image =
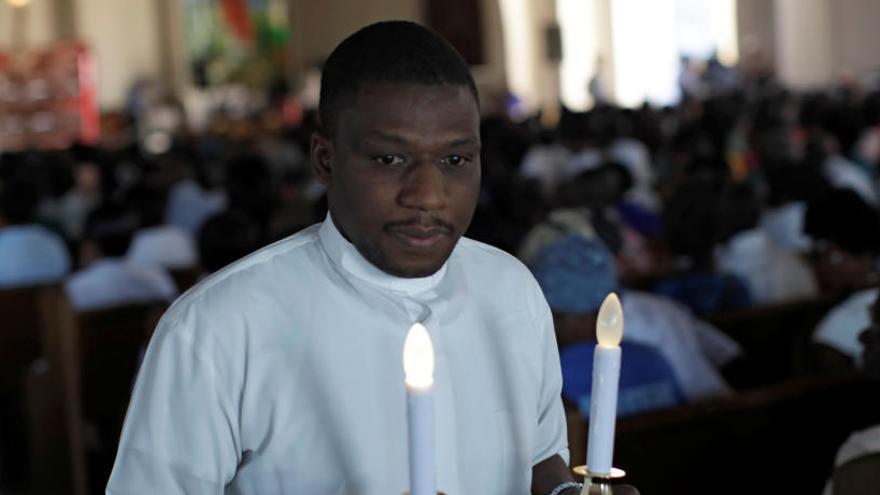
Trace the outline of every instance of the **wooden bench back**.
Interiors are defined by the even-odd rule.
[[[94,491],[105,486],[114,462],[118,443],[142,351],[146,346],[154,328],[166,306],[164,302],[130,305],[82,313],[76,315],[77,364],[80,375],[83,419],[98,435],[100,441],[97,447],[89,450],[89,473]]]
[[[850,375],[834,376],[806,376],[713,403],[697,404],[618,420],[613,464],[628,471],[628,481],[645,493],[820,493],[831,471],[836,450],[851,432],[880,421],[880,401],[873,400],[880,391],[880,384]],[[572,466],[585,463],[586,424],[574,410],[568,414]]]
[[[39,286],[0,290],[0,394],[4,394],[0,405],[11,424],[22,435],[4,440],[0,452],[7,452],[1,462],[19,462],[21,474],[30,473],[27,482],[34,494],[58,493],[58,487],[65,487],[65,493],[85,494],[87,485],[80,411],[78,372],[76,366],[76,346],[72,311],[61,286]]]
[[[816,325],[831,308],[842,300],[840,296],[832,295],[819,298],[748,309],[713,314],[708,316],[707,320],[742,345],[754,372],[753,385],[767,385],[781,382],[818,369],[811,338]]]

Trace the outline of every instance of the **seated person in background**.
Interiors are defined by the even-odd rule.
[[[878,256],[880,256],[880,213],[852,191],[844,188],[833,191],[822,199],[812,202],[808,207],[805,221],[804,230],[813,240],[812,264],[817,279],[824,292],[846,292],[866,288],[877,284],[880,279],[878,271]]]
[[[268,235],[270,239],[276,240],[281,239],[298,231],[314,223],[313,202],[306,196],[305,191],[309,177],[307,172],[296,170],[289,170],[283,174],[277,187],[277,200],[278,204],[271,217],[268,228]]]
[[[720,311],[738,309],[750,306],[753,300],[744,280],[736,275],[717,271],[713,255],[715,222],[714,213],[720,180],[716,169],[707,165],[693,171],[691,176],[680,185],[667,201],[663,213],[665,241],[670,251],[672,271],[657,281],[652,291],[657,294],[674,300],[685,305],[698,316]]]
[[[746,282],[755,305],[770,304],[814,297],[818,294],[819,288],[808,263],[799,256],[777,245],[764,229],[758,228],[760,206],[756,193],[747,184],[730,184],[722,190],[717,209],[716,228],[718,245],[715,251],[715,260],[718,270],[739,276]]]
[[[573,112],[563,109],[557,128],[554,142],[546,144],[536,144],[527,151],[519,167],[519,175],[525,178],[536,179],[540,182],[543,195],[548,200],[553,197],[560,185],[584,170],[598,166],[601,161],[601,155],[596,147],[588,128],[589,122],[588,114],[583,112]]]
[[[652,277],[660,270],[660,261],[654,240],[661,228],[659,215],[625,199],[625,194],[632,186],[632,177],[625,167],[615,162],[608,162],[582,172],[559,188],[558,195],[560,207],[550,212],[545,219],[530,230],[518,249],[518,257],[526,263],[543,247],[564,234],[575,233],[590,238],[599,238],[614,254],[619,276],[624,282]]]
[[[860,360],[864,347],[858,338],[863,329],[871,325],[871,310],[877,298],[879,290],[875,287],[858,291],[830,310],[817,325],[813,335],[813,340],[818,346],[818,357],[824,370],[837,370],[850,369],[860,364]]]
[[[870,322],[858,337],[863,346],[861,354],[860,367],[865,373],[875,379],[880,379],[880,293],[876,293],[877,295],[868,311]]]
[[[0,288],[18,287],[39,284],[50,283],[62,279],[71,269],[70,257],[63,241],[59,236],[39,225],[33,223],[38,203],[38,192],[32,183],[13,181],[4,185],[0,193]]]
[[[67,238],[74,241],[80,240],[83,232],[85,222],[90,211],[97,207],[101,203],[103,181],[101,167],[98,162],[100,153],[96,149],[80,146],[76,146],[71,152],[74,161],[73,170],[74,183],[71,188],[60,197],[54,206],[51,217],[61,225]]]
[[[70,276],[65,285],[66,292],[75,310],[80,311],[97,310],[120,305],[158,301],[173,301],[178,292],[174,282],[165,269],[155,266],[136,265],[126,260],[125,256],[129,248],[133,233],[137,226],[137,219],[133,212],[119,204],[106,204],[92,212],[86,222],[85,234],[80,249],[82,269]]]
[[[776,244],[789,251],[805,254],[809,251],[812,241],[803,229],[805,221],[808,203],[812,191],[822,186],[814,186],[814,184],[823,182],[823,178],[810,173],[810,166],[795,161],[782,159],[774,161],[765,161],[762,166],[768,189],[767,200],[759,222],[760,228],[765,231]]]
[[[225,191],[221,190],[216,184],[217,180],[209,172],[206,165],[194,154],[186,154],[182,152],[181,166],[185,175],[181,180],[172,185],[168,193],[167,206],[165,213],[165,223],[175,226],[187,232],[194,237],[197,236],[198,230],[207,218],[222,211],[227,207],[228,201]]]
[[[834,463],[835,468],[832,477],[826,485],[823,495],[850,495],[875,494],[880,480],[880,424],[851,434],[837,452]],[[863,372],[875,379],[880,379],[880,297],[875,296],[868,308],[868,323],[861,332],[859,339],[863,345],[858,361]]]
[[[126,258],[134,264],[162,267],[168,269],[175,269],[195,267],[199,262],[194,240],[188,232],[176,226],[164,223],[166,200],[166,195],[157,187],[142,185],[131,192],[131,198],[140,219],[140,228],[135,232]]]
[[[730,362],[742,352],[738,345],[712,326],[696,319],[685,309],[668,300],[645,293],[624,289],[619,293],[624,313],[624,331],[623,342],[648,346],[662,356],[673,370],[681,391],[689,402],[730,394],[730,389],[718,369]],[[559,345],[561,349],[580,343],[593,341],[595,337],[595,322],[600,303],[609,292],[620,290],[611,254],[600,242],[570,234],[544,248],[529,264],[551,307]]]
[[[621,345],[622,355],[619,383],[617,415],[623,417],[671,407],[684,403],[685,399],[673,369],[667,361],[658,351],[646,345],[622,341]],[[563,376],[563,397],[577,406],[584,419],[589,419],[590,411],[592,383],[592,374],[595,343],[578,343],[560,350],[560,358]]]
[[[259,228],[249,217],[240,212],[234,210],[224,212],[210,218],[199,228],[198,245],[201,261],[201,267],[206,275],[214,272],[249,254],[260,247]]]

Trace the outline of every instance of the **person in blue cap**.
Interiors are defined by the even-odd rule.
[[[596,320],[600,304],[610,292],[621,292],[625,324],[618,410],[621,416],[676,405],[688,400],[727,393],[727,386],[705,354],[697,335],[702,329],[694,325],[695,319],[667,301],[634,291],[621,291],[616,274],[613,255],[600,241],[577,235],[567,235],[546,246],[531,259],[529,266],[542,289],[552,311],[563,371],[563,396],[578,407],[586,416],[589,412],[589,401]]]

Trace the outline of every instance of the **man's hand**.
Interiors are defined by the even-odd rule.
[[[640,495],[640,492],[634,487],[630,485],[612,485],[612,495]],[[564,495],[580,495],[581,491],[573,489],[564,492]],[[598,491],[595,493],[599,493]]]
[[[532,495],[547,495],[556,487],[564,482],[575,481],[575,478],[562,458],[558,455],[555,455],[533,466],[531,491]],[[569,495],[569,492],[576,492],[572,488],[562,493]]]
[[[547,495],[556,487],[560,484],[569,481],[576,481],[570,470],[563,460],[559,455],[555,455],[533,466],[531,491],[532,495]],[[614,495],[639,495],[638,491],[635,487],[628,485],[616,485],[611,488]],[[575,488],[564,490],[561,495],[580,495],[580,491]]]

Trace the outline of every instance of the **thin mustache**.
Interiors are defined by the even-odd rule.
[[[450,232],[454,231],[454,227],[450,224],[436,217],[432,217],[425,219],[417,218],[396,222],[392,222],[385,225],[385,230],[391,230],[403,227],[417,227],[440,228],[447,232]]]

